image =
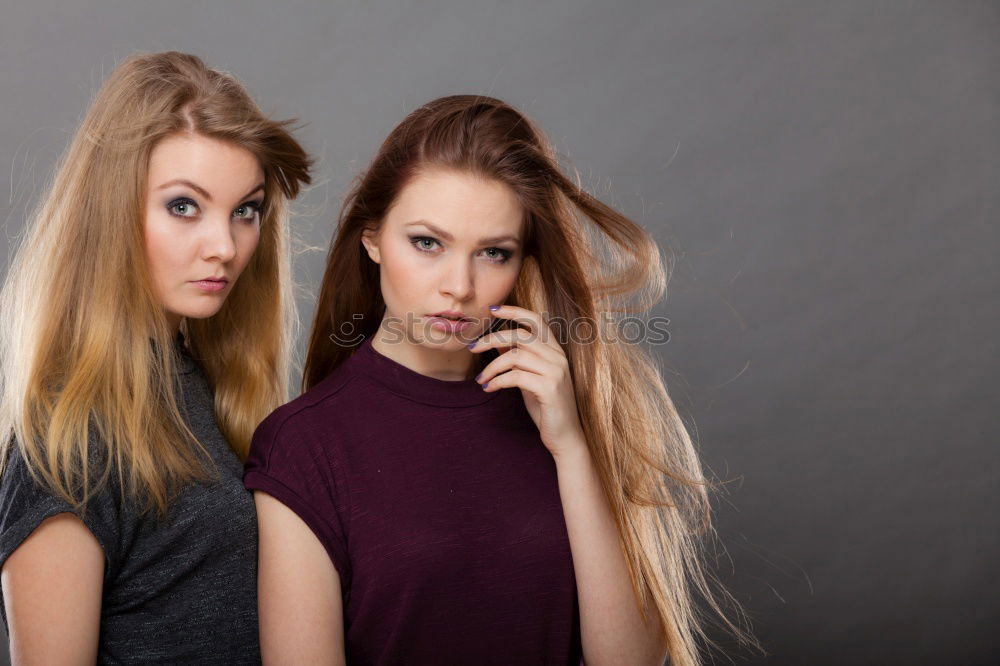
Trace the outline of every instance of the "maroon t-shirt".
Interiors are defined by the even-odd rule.
[[[443,381],[416,372],[378,353],[368,340],[324,381],[269,416],[257,429],[245,468],[245,487],[268,492],[296,512],[321,540],[341,577],[346,653],[349,664],[580,664],[582,655],[575,578],[553,457],[545,448],[516,388],[487,393],[474,381]]]

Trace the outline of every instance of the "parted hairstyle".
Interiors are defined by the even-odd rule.
[[[288,242],[287,204],[310,179],[311,160],[287,128],[292,121],[269,120],[234,75],[210,68],[196,56],[173,51],[127,56],[103,84],[56,169],[50,185],[28,224],[3,286],[0,343],[2,402],[0,409],[0,466],[6,463],[10,447],[17,446],[33,476],[82,511],[88,499],[115,473],[125,495],[139,502],[142,510],[164,515],[176,491],[188,481],[211,477],[211,460],[180,415],[173,379],[173,338],[161,303],[155,298],[144,248],[144,217],[149,159],[156,144],[169,136],[188,133],[217,139],[247,150],[257,158],[266,178],[258,247],[218,313],[204,320],[184,320],[181,327],[190,353],[200,361],[214,390],[216,419],[231,448],[244,460],[256,425],[288,397],[288,365],[294,315]]]
[[[364,229],[378,229],[403,187],[421,170],[436,168],[456,170],[504,183],[515,193],[524,211],[524,261],[508,303],[539,312],[556,333],[568,359],[585,436],[617,524],[636,599],[643,613],[657,612],[673,665],[700,664],[702,644],[715,645],[706,632],[708,613],[743,643],[758,644],[741,622],[740,606],[709,570],[706,554],[717,536],[712,525],[709,492],[718,486],[705,477],[695,447],[668,393],[655,359],[639,346],[624,340],[615,329],[621,315],[647,312],[666,292],[666,275],[657,243],[644,229],[584,191],[561,170],[555,152],[538,128],[518,111],[498,99],[463,94],[437,99],[413,111],[389,135],[365,172],[360,175],[346,197],[326,265],[304,367],[303,388],[315,386],[353,353],[357,345],[342,342],[348,329],[367,339],[378,330],[385,308],[380,289],[378,265],[369,258],[360,243]],[[578,333],[590,326],[585,342]],[[728,617],[731,608],[737,614],[736,622]]]

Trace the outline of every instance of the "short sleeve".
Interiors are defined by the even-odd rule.
[[[343,490],[346,485],[342,479],[339,466],[333,455],[337,447],[323,431],[311,428],[305,419],[296,419],[294,414],[288,415],[280,408],[258,427],[253,437],[250,452],[244,466],[244,486],[249,490],[260,490],[276,498],[298,515],[309,527],[324,546],[340,577],[343,594],[346,598],[350,588],[351,570],[347,547],[348,527],[348,502]]]
[[[78,516],[96,538],[105,554],[105,582],[109,579],[117,569],[119,559],[120,527],[118,503],[113,487],[106,486],[90,500],[82,513],[40,484],[32,477],[16,443],[12,441],[0,483],[0,569],[7,559],[44,520],[58,514],[68,512]],[[3,619],[6,625],[6,613],[4,608]]]

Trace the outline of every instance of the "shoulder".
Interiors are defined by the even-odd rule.
[[[296,398],[276,409],[258,426],[255,437],[271,438],[279,436],[284,431],[306,429],[320,425],[334,416],[339,408],[348,406],[351,401],[352,393],[351,389],[355,382],[355,377],[348,367],[341,367],[318,384]]]
[[[55,498],[57,494],[51,491],[45,481],[43,471],[29,461],[17,439],[12,436],[2,453],[2,475],[0,475],[0,495],[5,501],[10,500],[12,496],[23,498],[29,495],[48,496]],[[107,455],[103,441],[92,428],[87,449],[87,474],[91,485],[87,494],[90,498],[90,503],[115,496],[120,487],[116,483],[117,477]],[[39,452],[43,457],[45,452]],[[81,470],[75,470],[79,475]]]
[[[82,506],[74,505],[48,487],[38,470],[33,470],[16,441],[12,440],[6,448],[2,475],[0,479],[0,567],[15,549],[46,519],[61,513],[71,513],[79,517],[97,539],[111,563],[117,556],[117,542],[123,508],[115,474],[109,470],[105,482],[97,485]],[[92,452],[98,447],[91,447],[91,480],[107,471],[100,468],[102,461]]]
[[[250,456],[265,464],[270,461],[276,451],[302,448],[316,442],[324,443],[342,431],[345,424],[344,416],[355,412],[357,408],[352,388],[358,384],[348,361],[311,389],[275,410],[258,425],[252,440]]]
[[[0,478],[0,504],[4,517],[9,519],[14,514],[26,513],[41,505],[61,508],[67,505],[52,493],[48,492],[41,480],[35,477],[16,440],[11,440],[4,449],[3,472]]]

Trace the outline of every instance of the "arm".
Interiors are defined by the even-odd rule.
[[[587,664],[621,663],[662,665],[667,655],[659,624],[659,616],[655,609],[648,613],[649,623],[644,624],[634,595],[616,524],[607,502],[601,483],[586,446],[581,442],[576,445],[567,445],[565,450],[575,452],[555,457],[561,500],[571,547],[579,599],[582,641]]]
[[[94,664],[97,658],[105,558],[99,542],[81,520],[71,513],[60,513],[43,521],[6,560],[0,573],[10,634],[10,655],[12,665],[61,664]]]
[[[323,545],[304,521],[287,506],[267,493],[254,491],[259,530],[258,600],[262,659],[265,664],[329,664],[342,665],[346,663],[343,629],[343,613],[339,575]]]
[[[541,440],[555,459],[560,496],[569,538],[578,592],[583,650],[588,666],[616,663],[662,665],[667,653],[657,611],[647,613],[649,622],[644,622],[634,594],[617,526],[589,451],[579,418],[568,360],[555,335],[537,312],[504,304],[489,308],[497,317],[512,319],[527,327],[489,333],[470,346],[473,351],[495,348],[506,350],[487,365],[477,378],[487,392],[516,387],[521,390],[526,409],[538,428]]]

